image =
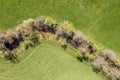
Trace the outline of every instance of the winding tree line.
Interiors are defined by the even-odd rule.
[[[18,61],[17,56],[20,53],[24,50],[30,48],[28,47],[33,47],[40,43],[41,38],[45,38],[46,34],[44,33],[49,33],[52,35],[50,36],[55,35],[55,38],[53,39],[59,40],[60,38],[64,39],[67,44],[62,45],[63,48],[67,48],[68,43],[69,44],[74,48],[76,48],[79,52],[80,50],[80,54],[82,54],[82,57],[78,55],[77,58],[80,59],[89,59],[92,64],[93,67],[96,72],[105,74],[105,75],[109,77],[113,80],[120,80],[120,67],[116,58],[116,56],[114,52],[110,50],[107,49],[107,50],[101,52],[97,55],[94,53],[98,53],[97,50],[96,46],[87,39],[87,37],[85,37],[81,31],[77,30],[75,30],[72,24],[71,24],[67,21],[65,21],[61,23],[60,24],[56,22],[56,21],[51,18],[42,16],[36,19],[35,20],[31,19],[24,21],[24,22],[14,29],[9,30],[0,34],[0,50],[6,58],[7,59],[13,61]],[[92,58],[91,58],[87,55],[91,55],[94,57]]]

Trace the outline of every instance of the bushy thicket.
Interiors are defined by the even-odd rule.
[[[100,53],[100,56],[104,57],[106,60],[111,61],[115,63],[117,61],[116,54],[116,53],[108,49],[104,50],[104,51]]]
[[[63,44],[63,40],[61,43],[62,45],[67,45],[66,44],[66,42],[71,44],[73,47],[77,49],[84,55],[88,52],[88,46],[87,39],[83,34],[81,31],[76,31],[72,24],[70,22],[66,21],[63,22],[58,25],[59,24],[55,21],[57,20],[55,20],[50,17],[41,16],[41,17],[35,19],[31,19],[31,18],[27,20],[23,21],[23,23],[17,26],[14,30],[12,29],[9,30],[4,33],[6,35],[0,38],[2,41],[2,43],[7,42],[11,43],[14,42],[13,37],[15,37],[19,34],[20,34],[24,41],[25,42],[27,42],[26,47],[26,49],[30,46],[34,45],[37,41],[38,44],[39,40],[39,35],[41,35],[45,38],[46,38],[42,32],[42,31],[45,32],[49,31],[50,29],[50,33],[52,31],[54,31],[53,34],[54,32],[57,37],[61,37],[64,38],[62,39],[67,41],[65,41],[64,40],[64,44]],[[33,38],[35,34],[37,36],[38,36],[37,38]],[[9,34],[10,33],[12,34]],[[2,39],[3,38],[5,39]],[[18,46],[19,48],[19,45]]]
[[[3,51],[4,54],[7,59],[11,60],[15,58],[14,55],[20,53],[22,50],[27,49],[30,47],[34,47],[35,45],[39,44],[41,36],[40,35],[44,36],[45,34],[42,33],[36,30],[37,29],[39,29],[41,27],[47,27],[48,30],[48,28],[53,30],[53,27],[54,29],[57,23],[56,21],[49,17],[46,17],[42,16],[40,17],[35,19],[35,20],[30,18],[30,19],[22,21],[24,22],[20,24],[14,29],[10,29],[6,31],[1,33],[0,36],[0,50]],[[21,41],[23,43],[25,44],[23,45],[21,45]],[[22,38],[22,39],[20,42],[20,38]],[[20,35],[22,36],[17,36]],[[50,27],[52,28],[49,28]]]
[[[56,35],[61,36],[65,36],[67,34],[68,35],[72,35],[72,34],[75,30],[75,29],[71,23],[67,21],[63,21],[65,22],[60,23],[57,28]]]
[[[117,61],[117,60],[116,56],[114,52],[108,49],[107,49],[103,51],[98,55],[98,58],[97,56],[95,60],[94,58],[94,61],[92,63],[94,69],[99,72],[103,72],[107,74],[105,75],[109,77],[113,80],[119,80],[120,78],[120,69],[119,69],[115,66],[119,66],[120,65],[116,65]]]
[[[46,17],[45,16],[41,16],[37,18],[34,20],[34,24],[37,28],[38,27],[44,24],[45,22]]]
[[[73,40],[78,40],[80,42],[88,40],[87,39],[83,33],[79,30],[78,30],[74,32],[74,35]]]

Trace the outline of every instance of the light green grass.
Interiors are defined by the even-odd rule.
[[[14,64],[10,66],[10,64],[5,64],[5,62],[3,66],[3,63],[1,64],[0,65],[2,65],[3,69],[5,69],[5,71],[3,72],[0,71],[0,80],[105,80],[100,77],[100,76],[93,72],[91,67],[84,63],[78,62],[76,58],[70,55],[65,53],[63,49],[58,45],[53,42],[47,43],[49,42],[45,42],[38,46],[32,51],[32,49],[24,52],[25,54],[27,51],[27,55],[29,52],[29,56],[26,56],[23,54],[20,55],[20,59],[22,59],[20,63]],[[7,70],[6,68],[7,65]]]

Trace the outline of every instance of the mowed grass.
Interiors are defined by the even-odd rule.
[[[19,59],[21,60],[20,63],[14,64],[5,64],[4,62],[4,65],[0,63],[0,64],[2,68],[0,68],[0,80],[104,80],[104,79],[92,71],[92,68],[85,63],[78,62],[78,60],[72,56],[68,54],[66,54],[62,48],[57,44],[54,44],[54,42],[50,42],[50,43],[45,42],[37,46],[33,51],[32,49],[24,52],[25,54],[27,51],[28,56],[23,54],[20,55]],[[1,69],[5,69],[4,73],[3,70],[1,73]],[[7,70],[6,68],[7,65]]]
[[[72,22],[75,26],[76,28],[81,30],[91,39],[101,47],[104,49],[107,48],[109,48],[117,52],[117,55],[120,56],[120,26],[119,28],[120,24],[120,0],[0,0],[0,30],[3,30],[14,27],[20,23],[24,20],[30,18],[35,18],[41,15],[50,16],[57,19],[59,21],[68,20]]]

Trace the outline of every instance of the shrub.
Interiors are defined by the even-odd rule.
[[[73,40],[77,40],[76,39],[80,41],[85,41],[87,39],[83,34],[81,31],[77,30],[78,31],[75,31],[74,35]]]
[[[100,56],[103,56],[105,59],[115,62],[117,61],[115,52],[112,51],[108,49],[107,49],[100,53]]]
[[[49,26],[57,24],[56,20],[51,18],[52,17],[47,17],[45,20],[44,24],[45,24]]]
[[[99,54],[97,58],[95,59],[94,60],[92,63],[94,69],[95,69],[103,73],[107,73],[105,75],[111,78],[111,80],[119,80],[120,78],[120,70],[115,66],[116,60],[117,62],[116,56],[114,52],[108,49],[105,50]],[[113,65],[114,66],[111,66],[111,62]]]
[[[111,69],[108,74],[108,77],[109,75],[111,79],[114,80],[120,80],[120,71],[116,69]]]
[[[95,53],[97,50],[96,46],[94,44],[90,43],[88,45],[88,49],[90,54]]]
[[[72,34],[75,30],[75,29],[72,24],[67,21],[65,21],[59,24],[61,25],[58,26],[58,30],[62,32],[63,34],[63,32],[69,35],[73,35]]]
[[[72,24],[67,21],[62,22],[64,23],[60,23],[64,25],[65,32],[69,35],[72,35],[73,32],[75,32],[75,29]]]
[[[83,61],[83,56],[79,50],[77,50],[75,54],[76,54],[76,58],[81,62]]]
[[[87,49],[84,47],[78,47],[78,51],[79,49],[80,51],[84,56],[87,52]]]
[[[30,19],[26,20],[23,21],[23,27],[26,28],[33,25],[34,21],[31,17]]]
[[[34,20],[34,25],[38,27],[44,24],[46,17],[44,16],[40,16],[40,17]]]
[[[58,36],[63,36],[64,32],[64,30],[60,27],[59,27],[56,32],[55,34]]]
[[[67,49],[67,45],[61,45],[64,50],[66,50]]]
[[[10,29],[6,31],[4,37],[8,40],[12,38],[14,35],[15,37],[16,32],[14,30]]]
[[[31,36],[31,41],[35,44],[39,43],[39,36],[36,34],[35,34]]]
[[[99,70],[97,71],[101,71],[103,68],[104,65],[105,67],[106,63],[103,57],[98,56],[92,63],[94,69]]]
[[[17,59],[17,55],[10,52],[6,52],[5,54],[5,58],[9,60],[13,60]]]

